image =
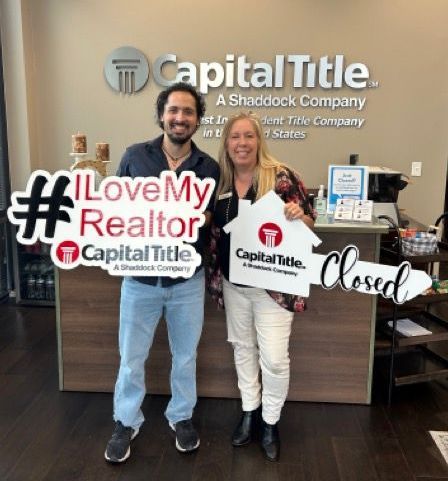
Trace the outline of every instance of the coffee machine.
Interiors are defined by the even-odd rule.
[[[374,216],[385,215],[391,217],[398,226],[402,227],[404,223],[400,217],[397,205],[399,192],[405,188],[409,182],[409,177],[397,171],[384,167],[369,166],[368,199],[374,201]]]

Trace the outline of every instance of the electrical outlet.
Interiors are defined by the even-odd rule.
[[[411,172],[411,176],[421,176],[422,174],[422,162],[412,162]]]

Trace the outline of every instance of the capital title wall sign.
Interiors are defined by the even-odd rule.
[[[215,109],[202,119],[202,135],[205,139],[221,137],[222,127],[226,121],[228,109],[250,109],[258,112],[265,127],[265,137],[277,140],[304,140],[315,130],[360,130],[368,120],[364,114],[367,103],[367,91],[379,87],[379,81],[371,78],[369,66],[362,62],[349,60],[345,54],[327,55],[315,59],[310,53],[275,54],[270,61],[249,58],[247,54],[237,55],[229,53],[217,59],[195,62],[182,59],[175,53],[167,53],[157,56],[153,62],[149,61],[143,52],[133,47],[128,46],[115,49],[108,56],[104,65],[104,75],[111,88],[121,94],[133,95],[152,82],[159,87],[167,87],[179,81],[190,83],[205,95],[216,91]],[[273,108],[282,112],[272,115],[268,109]],[[279,89],[288,89],[289,93],[279,94]],[[264,92],[253,95],[259,88]],[[341,89],[348,93],[340,94]]]

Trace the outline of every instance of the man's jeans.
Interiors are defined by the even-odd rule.
[[[191,418],[197,400],[196,389],[196,352],[202,329],[204,313],[204,270],[202,269],[190,279],[182,283],[167,287],[146,285],[128,277],[124,278],[121,291],[119,339],[119,346],[121,359],[114,397],[114,421],[121,421],[123,425],[136,429],[145,421],[141,408],[145,393],[145,362],[152,344],[156,328],[163,312],[166,320],[170,348],[172,356],[171,387],[172,396],[165,413],[168,420],[173,423]]]

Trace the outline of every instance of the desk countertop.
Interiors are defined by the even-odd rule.
[[[389,229],[387,225],[379,221],[374,217],[371,223],[359,222],[348,222],[334,221],[333,216],[319,216],[315,223],[314,229],[316,233],[323,232],[359,233],[376,233],[380,234],[387,233]]]

